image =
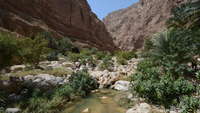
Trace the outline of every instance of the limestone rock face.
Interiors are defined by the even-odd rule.
[[[71,40],[80,42],[88,44],[88,45],[96,47],[102,50],[108,50],[113,52],[116,48],[110,35],[107,31],[103,22],[99,20],[95,14],[91,10],[86,0],[19,0],[21,1],[15,0],[0,0],[0,26],[10,31],[15,31],[22,36],[29,36],[33,33],[32,37],[45,30],[49,31],[55,38],[63,37],[67,37],[71,38]]]
[[[161,30],[161,29],[164,25],[165,21],[171,14],[170,12],[172,11],[174,7],[179,5],[182,2],[186,0],[140,0],[138,3],[134,4],[127,8],[116,11],[109,14],[103,20],[107,29],[110,33],[113,38],[115,45],[124,50],[136,50],[142,48],[143,42],[146,37],[150,37],[151,35],[157,31]]]

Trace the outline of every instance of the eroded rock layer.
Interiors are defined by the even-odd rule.
[[[108,50],[112,52],[117,48],[114,46],[113,41],[110,35],[107,31],[104,25],[91,10],[86,0],[0,0],[0,26],[4,28],[13,32],[14,31],[23,36],[30,36],[33,32],[33,36],[45,30],[50,31],[53,36],[57,38],[60,37],[69,37],[73,40],[76,40],[89,45],[94,46],[102,50]]]
[[[108,30],[113,38],[115,45],[124,50],[136,50],[142,48],[143,42],[145,38],[151,36],[151,34],[156,32],[160,30],[164,25],[165,21],[171,14],[170,12],[172,11],[174,7],[179,5],[182,2],[186,0],[140,0],[139,2],[125,9],[122,9],[111,13],[106,16],[103,20]]]

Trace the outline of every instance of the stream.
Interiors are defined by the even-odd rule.
[[[72,102],[70,103],[61,110],[60,113],[84,113],[83,111],[87,109],[87,107],[89,112],[84,112],[87,113],[126,113],[127,109],[117,106],[117,103],[112,99],[113,95],[117,94],[117,91],[109,89],[103,89],[98,92],[94,93],[92,93],[89,95],[83,98],[78,101]]]

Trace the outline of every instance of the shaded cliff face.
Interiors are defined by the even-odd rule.
[[[110,35],[107,31],[104,24],[97,17],[91,10],[86,0],[0,0],[0,26],[13,32],[14,31],[23,36],[30,36],[31,33],[33,33],[33,36],[45,30],[50,31],[53,36],[57,38],[62,37],[69,37],[73,40],[77,40],[83,43],[86,43],[92,46],[96,46],[98,48],[102,50],[108,50],[112,52],[117,49],[114,45],[113,41]]]
[[[124,50],[137,50],[142,48],[144,39],[154,33],[162,29],[164,25],[166,19],[171,15],[170,13],[173,9],[174,7],[179,5],[180,3],[184,1],[185,0],[140,0],[139,2],[125,9],[122,9],[111,13],[103,19],[108,31],[110,32],[115,44],[120,48]]]

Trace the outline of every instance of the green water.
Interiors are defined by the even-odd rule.
[[[113,99],[113,94],[117,94],[117,91],[111,90],[102,90],[99,92],[93,93],[90,95],[78,101],[72,103],[63,109],[60,113],[83,113],[83,109],[84,110],[88,108],[90,112],[86,112],[89,113],[126,113],[126,109],[122,108],[123,107],[118,107],[116,103]]]

